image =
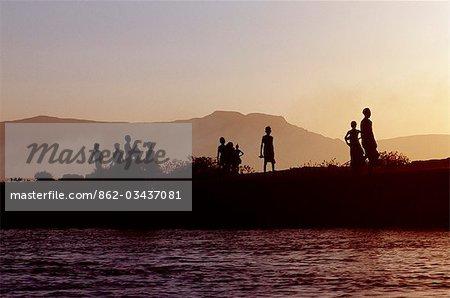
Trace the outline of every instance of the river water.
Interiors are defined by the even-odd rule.
[[[2,297],[16,296],[31,297],[141,296],[164,297],[305,297],[313,296],[328,297],[342,296],[439,297],[450,296],[450,232],[441,231],[361,230],[350,229],[312,230],[305,229],[261,230],[162,230],[148,231],[93,229],[67,229],[63,230],[38,229],[34,230],[1,230],[0,293]]]

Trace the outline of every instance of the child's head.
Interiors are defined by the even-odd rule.
[[[225,144],[225,138],[224,137],[220,137],[219,142],[220,140],[220,144]]]
[[[357,124],[357,122],[355,121],[351,121],[351,126],[352,128],[356,128]]]
[[[132,141],[131,140],[131,139],[130,135],[126,135],[125,137],[125,141],[128,142]]]
[[[116,150],[120,150],[120,144],[119,143],[115,143],[114,146],[114,147]]]
[[[265,129],[266,134],[270,134],[271,132],[271,127],[269,126],[268,125]]]
[[[371,114],[371,112],[369,108],[364,108],[363,113],[366,118],[370,118]]]

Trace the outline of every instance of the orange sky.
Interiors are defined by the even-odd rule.
[[[8,120],[44,114],[54,116],[116,121],[162,121],[203,116],[217,110],[236,110],[245,113],[260,112],[285,116],[289,122],[331,137],[341,138],[349,128],[350,120],[361,120],[361,110],[368,105],[372,109],[376,136],[380,138],[429,133],[449,133],[449,14],[449,2],[168,2],[1,2],[0,67],[1,119]]]

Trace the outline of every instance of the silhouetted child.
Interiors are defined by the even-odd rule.
[[[351,124],[352,129],[348,131],[344,138],[344,139],[346,143],[350,148],[350,155],[351,159],[350,164],[353,169],[357,169],[361,167],[364,163],[365,159],[364,157],[364,153],[360,144],[359,139],[360,131],[356,128],[357,124],[356,121],[352,121]]]
[[[371,117],[371,112],[369,108],[365,108],[363,111],[364,117],[361,122],[361,131],[362,145],[364,149],[365,153],[365,157],[369,160],[369,165],[371,169],[377,163],[379,156],[377,149],[377,144],[373,132],[372,126],[372,122],[369,118]]]
[[[245,155],[243,154],[245,153],[238,148],[240,148],[238,144],[237,144],[235,148],[236,148],[235,151],[236,156],[237,160],[237,163],[240,164],[242,163],[241,156]]]
[[[234,153],[234,146],[232,142],[228,142],[225,146],[222,157],[223,159],[223,167],[224,171],[228,173],[229,171],[233,169],[234,158],[235,154]]]
[[[132,157],[131,138],[128,134],[127,136],[126,134],[125,139],[126,142],[124,146],[125,154],[125,159],[130,161],[128,162],[131,162]]]
[[[145,163],[155,162],[154,161],[155,153],[153,149],[156,143],[155,143],[148,141],[149,142],[144,142],[143,145],[144,148],[148,148],[147,149],[145,156],[145,160],[144,158]]]
[[[99,170],[102,168],[103,159],[103,155],[100,149],[99,148],[99,143],[95,143],[94,146],[93,150],[90,151],[92,152],[89,159],[89,163],[95,163],[95,167],[98,171]]]
[[[219,141],[220,143],[217,150],[217,159],[219,166],[223,168],[225,163],[224,156],[226,146],[225,145],[225,139],[224,137],[220,137]]]
[[[241,156],[243,156],[244,155],[243,150],[242,152],[239,148],[239,145],[237,144],[234,151],[233,166],[232,165],[233,171],[233,172],[238,173],[239,171],[239,166],[242,162]]]
[[[262,138],[260,150],[260,158],[264,158],[264,172],[266,172],[266,167],[269,161],[272,165],[272,171],[275,171],[274,163],[275,164],[274,154],[273,137],[269,134],[271,134],[271,129],[268,125],[265,129],[266,134]]]
[[[112,164],[110,165],[114,166],[123,162],[123,158],[124,152],[120,149],[120,145],[119,143],[115,143],[114,146],[115,150],[113,153]]]

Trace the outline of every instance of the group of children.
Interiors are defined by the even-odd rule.
[[[351,121],[351,130],[348,131],[344,138],[345,142],[350,148],[350,158],[351,156],[350,166],[354,169],[358,169],[365,165],[368,159],[369,169],[372,169],[377,163],[380,155],[377,150],[377,145],[372,128],[371,113],[370,108],[364,108],[363,113],[364,117],[361,122],[361,130],[358,130],[356,121]],[[226,172],[232,172],[237,173],[239,170],[239,166],[242,162],[241,157],[244,153],[239,148],[238,143],[235,148],[232,142],[225,143],[225,138],[221,136],[217,154],[217,159],[220,167]],[[271,135],[271,127],[267,126],[265,129],[266,134],[262,138],[259,157],[264,159],[264,172],[266,172],[267,163],[271,163],[272,167],[272,171],[275,171],[275,164],[273,138]],[[361,138],[362,146],[359,141]]]
[[[220,140],[220,144],[218,148],[217,157],[218,162],[220,167],[226,172],[238,173],[239,169],[239,165],[242,163],[241,156],[245,154],[240,150],[238,144],[234,147],[233,143],[229,142],[225,145],[225,138],[221,136]]]
[[[241,157],[244,153],[240,150],[238,143],[235,148],[232,142],[225,143],[225,138],[221,137],[219,141],[220,143],[217,152],[217,159],[220,167],[226,172],[238,173],[239,169],[239,166],[242,162]],[[268,125],[265,129],[266,134],[262,138],[259,157],[264,159],[264,172],[266,172],[267,163],[271,163],[272,167],[272,171],[275,171],[275,161],[274,156],[273,137],[269,134],[271,134],[271,129]]]
[[[369,118],[371,117],[371,112],[369,108],[364,108],[363,113],[364,117],[361,122],[361,130],[356,129],[357,124],[356,121],[352,121],[351,124],[352,129],[348,131],[344,138],[345,141],[350,148],[350,158],[351,156],[350,166],[354,169],[358,169],[365,165],[366,159],[368,159],[370,170],[378,162],[379,154],[377,150],[377,144],[373,132],[372,126],[372,122]],[[362,148],[359,140],[360,138],[362,141]]]

